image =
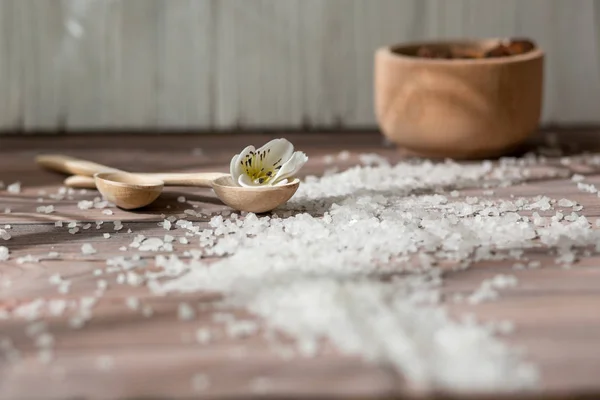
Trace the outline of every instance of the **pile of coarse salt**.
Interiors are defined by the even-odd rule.
[[[391,364],[417,385],[474,390],[510,390],[535,386],[539,379],[536,368],[523,360],[521,355],[497,339],[492,328],[467,319],[460,321],[451,320],[440,301],[442,274],[436,263],[441,261],[457,263],[457,268],[466,268],[471,262],[489,259],[522,259],[524,250],[545,245],[556,246],[569,253],[579,246],[596,245],[600,236],[587,219],[573,211],[570,219],[540,217],[556,207],[580,207],[577,203],[567,199],[556,200],[543,196],[497,200],[481,196],[460,200],[460,189],[505,187],[529,179],[535,160],[504,159],[498,166],[487,162],[464,165],[455,163],[405,162],[393,166],[367,156],[363,162],[372,166],[358,166],[342,172],[307,178],[291,201],[280,211],[270,216],[215,216],[210,220],[211,229],[200,229],[190,222],[176,224],[198,236],[205,255],[229,255],[216,262],[206,263],[200,258],[185,262],[175,257],[163,260],[162,267],[183,270],[184,274],[160,282],[150,279],[148,285],[155,293],[203,291],[224,291],[230,305],[243,307],[264,318],[268,328],[280,330],[296,339],[296,353],[307,356],[318,354],[322,337],[330,340],[343,352],[362,355],[367,360]],[[513,276],[505,275],[484,283],[468,300],[473,303],[496,298],[496,289],[517,285]],[[520,212],[536,213],[536,217],[524,217]],[[508,320],[502,326],[512,326]]]

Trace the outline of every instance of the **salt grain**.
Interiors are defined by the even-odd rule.
[[[82,200],[78,202],[77,207],[82,210],[86,210],[90,209],[94,207],[94,202],[92,201],[86,200]]]
[[[206,344],[210,342],[212,338],[212,334],[208,328],[199,328],[196,330],[195,337],[197,342],[201,344]]]
[[[36,208],[36,212],[40,213],[49,214],[54,212],[54,207],[53,205],[49,205],[47,206],[40,206]]]
[[[108,209],[106,209],[102,211],[102,214],[108,215],[112,215],[114,214],[112,210]]]
[[[194,310],[189,304],[185,303],[179,303],[177,311],[178,319],[183,321],[187,321],[192,320],[195,316],[195,312]]]
[[[132,310],[136,310],[139,309],[140,305],[140,302],[138,298],[134,297],[127,297],[125,301],[127,307]]]
[[[95,254],[97,252],[95,248],[90,244],[88,243],[84,243],[81,248],[81,250],[82,254],[87,255]]]
[[[8,260],[10,256],[10,252],[8,248],[4,246],[0,246],[0,261],[6,261]]]
[[[17,194],[21,192],[21,184],[20,182],[16,182],[7,186],[7,191],[12,194]]]
[[[563,207],[571,207],[575,204],[573,202],[567,199],[566,199],[563,198],[558,201],[558,206]]]
[[[178,202],[182,203],[186,202],[186,198],[183,196],[179,196],[177,199]]]
[[[85,324],[85,320],[83,317],[79,316],[73,316],[75,317],[71,317],[68,322],[69,326],[73,329],[78,329],[82,328]]]
[[[111,233],[104,233],[103,236],[105,239],[109,239],[111,237],[110,234]]]
[[[2,238],[4,240],[10,240],[12,236],[4,229],[0,229],[0,238]]]
[[[154,314],[154,310],[149,306],[147,305],[142,308],[142,314],[143,316],[148,318],[152,316]]]

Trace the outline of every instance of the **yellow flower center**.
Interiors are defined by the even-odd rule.
[[[276,171],[280,169],[282,160],[281,158],[271,165],[265,163],[267,157],[271,150],[269,149],[257,152],[251,152],[246,155],[244,159],[240,161],[244,172],[255,184],[265,184],[275,177]]]

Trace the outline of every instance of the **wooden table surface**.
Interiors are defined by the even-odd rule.
[[[77,330],[69,312],[53,316],[46,313],[31,321],[13,314],[24,306],[42,300],[90,301],[98,291],[98,278],[93,271],[105,267],[106,258],[124,254],[118,248],[128,245],[136,234],[164,235],[165,231],[157,225],[163,215],[179,215],[193,203],[202,211],[227,211],[206,189],[168,189],[153,206],[134,213],[112,208],[114,215],[105,215],[100,209],[80,210],[76,202],[98,196],[98,192],[76,193],[64,200],[48,200],[48,194],[57,192],[64,176],[39,169],[32,160],[39,153],[62,153],[137,171],[169,170],[174,171],[208,170],[227,171],[230,155],[247,143],[261,144],[278,135],[196,136],[109,135],[0,137],[0,182],[22,182],[21,193],[0,192],[0,228],[8,224],[11,239],[0,243],[11,250],[10,259],[0,263],[0,397],[9,399],[90,398],[193,398],[197,396],[238,397],[265,395],[281,396],[416,396],[402,377],[389,367],[368,364],[356,357],[343,356],[333,348],[313,358],[286,360],[273,356],[261,336],[237,338],[217,334],[206,346],[194,341],[194,333],[199,326],[209,327],[218,333],[223,327],[213,319],[214,311],[207,307],[191,321],[177,319],[177,307],[182,299],[192,302],[210,302],[216,294],[201,293],[155,297],[145,287],[113,284],[115,276],[103,276],[109,283],[93,310],[93,318]],[[483,280],[503,272],[517,275],[520,285],[502,291],[500,298],[477,305],[447,304],[452,313],[472,312],[482,320],[512,320],[517,328],[502,340],[526,349],[527,359],[540,369],[541,383],[531,396],[600,395],[600,264],[596,254],[581,258],[568,270],[555,263],[553,257],[540,251],[541,269],[514,270],[511,262],[485,262],[445,278],[444,292],[449,294],[475,290]],[[356,163],[356,154],[374,152],[396,161],[403,155],[384,144],[376,132],[328,133],[285,134],[296,146],[311,155],[303,174],[323,174],[325,156],[347,150],[353,156],[337,163],[341,169]],[[575,199],[584,207],[581,213],[593,221],[600,215],[598,195],[579,191],[570,179],[544,179],[502,190],[525,196],[545,195]],[[590,150],[600,142],[600,131],[559,131],[561,141]],[[46,329],[55,338],[51,353],[31,342],[36,329]],[[57,220],[89,222],[93,226],[74,235],[54,226]],[[600,184],[600,173],[572,162],[570,171],[587,173],[586,182]],[[126,306],[127,297],[138,296],[143,308],[150,306],[154,313],[150,316]],[[200,371],[210,377],[210,384],[199,395],[192,379]],[[62,292],[50,280],[55,273],[71,281],[70,290]],[[18,257],[47,255],[54,251],[60,255],[37,262],[17,262]],[[124,228],[117,234],[108,222],[96,230],[96,221],[122,221]],[[98,254],[82,255],[81,244],[92,243],[98,250]],[[40,205],[54,205],[54,213],[35,212]],[[187,246],[175,244],[175,253],[182,254]],[[170,232],[176,238],[184,234],[176,229]],[[176,200],[184,193],[188,205]],[[228,310],[242,316],[244,310]],[[33,324],[44,320],[46,328]],[[260,386],[268,379],[269,389]],[[110,232],[110,241],[101,235]]]

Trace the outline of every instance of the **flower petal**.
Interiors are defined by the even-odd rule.
[[[305,153],[297,151],[293,153],[289,160],[287,161],[277,173],[273,180],[273,184],[277,184],[280,180],[288,178],[294,176],[308,160],[308,158]]]
[[[238,182],[240,176],[245,174],[244,169],[241,164],[244,159],[250,152],[255,150],[254,146],[248,146],[243,149],[241,153],[233,158],[230,164],[230,173],[234,182]]]
[[[254,183],[251,178],[247,175],[245,174],[241,174],[236,181],[237,182],[239,186],[246,187],[252,187],[261,186],[259,185]]]
[[[263,159],[263,163],[268,169],[272,166],[279,160],[281,160],[278,165],[282,165],[283,163],[287,162],[294,152],[294,148],[293,144],[284,138],[274,139],[270,141],[257,150],[257,153],[264,152],[266,157]]]
[[[236,154],[232,159],[230,163],[230,174],[234,182],[237,182],[237,180],[241,173],[241,167],[239,158],[239,154]]]

